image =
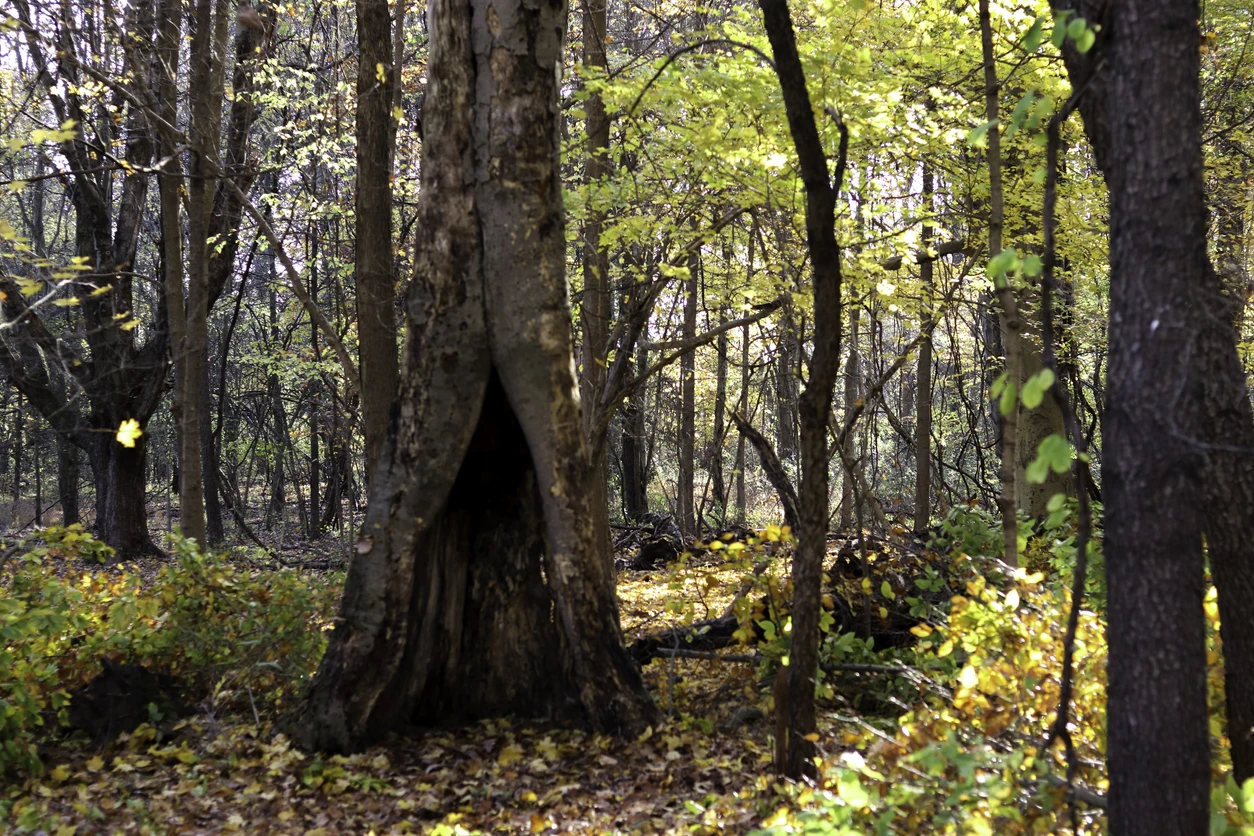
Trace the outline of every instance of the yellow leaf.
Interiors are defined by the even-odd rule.
[[[383,63],[376,63],[376,76],[380,84],[386,83],[386,69]]]
[[[820,735],[816,733],[811,733],[804,736],[804,739],[809,742],[815,743],[820,739]]]
[[[926,638],[933,632],[933,628],[926,624],[920,624],[910,628],[910,632],[920,638]]]
[[[143,433],[138,421],[134,419],[126,419],[121,424],[116,434],[116,440],[122,445],[129,448],[134,448],[137,440],[141,437]]]
[[[402,121],[403,117],[403,113],[402,109],[398,106],[393,108],[392,114],[394,119],[398,122]]]
[[[285,823],[295,818],[296,814],[290,809],[285,809],[279,813],[277,817],[279,821]]]
[[[16,230],[12,227],[10,223],[0,218],[0,239],[11,241],[15,240],[17,236]]]
[[[511,743],[504,748],[498,758],[498,765],[503,766],[508,766],[522,760],[524,753],[523,748],[516,743]]]
[[[950,639],[943,642],[937,650],[937,655],[939,658],[943,658],[951,654],[954,648],[954,642]]]
[[[890,600],[895,600],[895,595],[889,582],[886,580],[882,583],[880,591],[882,596]]]
[[[76,824],[60,825],[54,832],[55,836],[73,836],[77,833],[78,825]]]
[[[98,755],[89,759],[86,763],[88,770],[93,771],[98,771],[104,768],[104,760]]]
[[[879,609],[879,614],[882,619],[886,619],[889,617],[889,613],[886,607],[881,606]]]
[[[113,284],[109,284],[97,288],[90,292],[89,296],[93,298],[98,297],[107,293],[113,289]]]
[[[1014,610],[1018,608],[1020,601],[1020,597],[1018,591],[1012,588],[1006,595],[1005,600],[1005,606],[1009,609]]]
[[[134,329],[139,325],[139,321],[135,319],[131,319],[127,321],[120,323],[119,326],[122,329],[126,331],[130,331]]]
[[[18,194],[28,185],[27,181],[21,180],[16,180],[7,184],[6,188],[13,194]]]
[[[962,670],[959,676],[959,683],[966,688],[974,688],[978,683],[978,674],[973,666],[967,665]]]
[[[53,305],[60,307],[71,307],[79,305],[79,300],[75,297],[68,297],[66,298],[57,299],[53,301]]]

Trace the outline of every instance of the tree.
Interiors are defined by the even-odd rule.
[[[557,152],[557,75],[566,23],[564,6],[438,0],[430,9],[430,58],[415,269],[407,307],[408,341],[396,415],[371,491],[371,502],[346,583],[340,619],[307,701],[289,727],[303,746],[336,750],[354,749],[397,725],[511,714],[572,717],[609,732],[638,733],[655,718],[655,709],[621,643],[609,560],[600,550],[588,505],[593,477],[571,365],[572,338],[564,275],[565,246]]]
[[[361,399],[365,426],[367,480],[371,479],[385,440],[392,402],[396,397],[398,370],[395,278],[393,273],[392,204],[391,182],[396,124],[393,108],[394,91],[399,85],[401,55],[393,53],[387,0],[357,0],[358,65],[356,126],[357,142],[357,174],[355,200],[357,226],[355,266]],[[398,29],[403,18],[403,2],[397,5]]]
[[[1189,353],[1191,385],[1197,400],[1186,403],[1201,410],[1192,438],[1198,452],[1205,453],[1205,535],[1212,573],[1219,593],[1224,662],[1226,706],[1234,774],[1239,782],[1254,777],[1254,624],[1243,614],[1246,603],[1254,598],[1254,566],[1245,549],[1254,531],[1254,419],[1247,394],[1246,376],[1237,351],[1237,335],[1231,314],[1233,299],[1207,258],[1204,276],[1197,289],[1203,314],[1193,324],[1197,330]],[[1077,105],[1098,165],[1109,183],[1116,153],[1113,135],[1115,112],[1110,103],[1114,87],[1113,70],[1102,60],[1107,44],[1103,38],[1090,52],[1081,52],[1069,41],[1062,51],[1074,89],[1085,91]],[[1054,15],[1072,14],[1111,31],[1116,7],[1107,0],[1053,3]],[[1175,416],[1178,427],[1186,425],[1185,415]]]
[[[1109,176],[1111,224],[1110,363],[1103,466],[1108,594],[1108,754],[1111,777],[1110,822],[1112,834],[1191,834],[1208,832],[1209,771],[1203,602],[1204,456],[1184,432],[1196,431],[1198,406],[1187,402],[1197,395],[1188,360],[1201,325],[1198,314],[1206,297],[1206,212],[1203,189],[1199,85],[1197,4],[1186,0],[1115,0],[1116,37],[1111,40],[1110,137]]]
[[[841,255],[835,232],[835,212],[845,166],[848,134],[842,122],[834,180],[828,168],[796,42],[792,19],[786,0],[759,0],[806,192],[805,219],[814,286],[814,346],[809,366],[809,380],[799,402],[801,479],[798,495],[798,544],[793,561],[792,639],[789,664],[779,676],[786,677],[786,687],[778,687],[776,693],[783,696],[787,740],[777,744],[785,759],[776,768],[793,779],[814,773],[813,744],[808,738],[815,730],[815,694],[819,647],[823,560],[826,550],[829,472],[828,425],[839,364],[841,333]]]

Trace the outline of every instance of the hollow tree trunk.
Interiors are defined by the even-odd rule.
[[[415,269],[407,307],[408,333],[398,407],[371,491],[371,502],[346,583],[340,619],[308,698],[287,726],[300,745],[333,750],[354,750],[394,727],[511,714],[575,719],[605,731],[634,734],[656,719],[656,711],[620,640],[610,566],[595,537],[588,505],[594,473],[585,442],[571,361],[573,345],[564,276],[565,246],[557,156],[557,79],[566,15],[564,5],[527,5],[520,0],[437,0],[430,6],[430,68]]]

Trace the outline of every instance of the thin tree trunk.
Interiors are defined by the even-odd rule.
[[[391,174],[396,121],[392,114],[394,90],[398,87],[401,55],[393,55],[393,37],[387,0],[356,0],[358,53],[356,132],[357,171],[355,197],[357,229],[355,260],[361,405],[365,427],[367,481],[372,480],[385,438],[398,383],[396,296],[393,263]],[[316,508],[310,518],[319,517]]]
[[[861,309],[857,306],[851,306],[848,344],[848,355],[845,366],[843,405],[845,417],[851,415],[855,410],[862,386],[862,362],[859,344]],[[843,470],[840,521],[840,529],[847,532],[853,528],[856,516],[855,511],[860,496],[854,471],[845,466]],[[856,429],[847,435],[841,455],[843,462],[853,463],[857,436]]]
[[[993,277],[996,296],[1000,307],[999,316],[1006,361],[1004,385],[1010,392],[1010,408],[1001,412],[1002,439],[1001,492],[998,504],[1002,516],[1004,559],[1011,566],[1018,566],[1018,531],[1016,493],[1018,424],[1019,406],[1018,388],[1021,377],[1020,359],[1022,323],[1014,290],[1007,275]],[[986,133],[990,188],[988,241],[990,260],[1001,254],[1004,219],[1000,141],[999,106],[1000,83],[997,79],[989,0],[979,0],[979,11],[984,77],[986,117],[993,124]]]
[[[677,445],[678,449],[678,481],[676,489],[679,523],[685,540],[699,536],[698,522],[695,515],[695,351],[689,351],[680,360],[681,399]],[[699,256],[695,254],[689,262],[690,278],[684,282],[685,301],[682,339],[694,339],[696,334],[698,291]]]
[[[818,132],[786,0],[759,0],[805,189],[807,242],[813,274],[814,296],[814,346],[807,385],[799,403],[801,476],[798,542],[793,561],[792,639],[786,684],[785,722],[778,725],[787,738],[778,749],[785,756],[776,768],[792,779],[815,774],[814,746],[809,738],[815,733],[815,692],[819,650],[823,559],[825,555],[828,512],[829,459],[827,440],[832,398],[839,369],[842,322],[841,299],[841,251],[835,235],[835,211],[846,161],[848,130],[839,122],[840,141],[834,182],[829,172],[826,153]]]
[[[932,396],[932,341],[930,335],[919,346],[916,381],[917,387],[915,449],[916,476],[914,501],[915,509],[913,530],[917,534],[925,533],[930,523],[931,507],[931,458]],[[924,312],[920,327],[927,328],[935,314],[933,310],[933,259],[925,258],[920,265]],[[923,210],[930,219],[934,186],[932,166],[925,159],[922,170],[922,190]],[[925,222],[922,229],[922,246],[925,252],[932,242],[933,230],[930,222]]]
[[[58,489],[63,515],[63,524],[67,526],[80,522],[79,489],[79,450],[71,441],[58,433],[56,439],[58,458]]]

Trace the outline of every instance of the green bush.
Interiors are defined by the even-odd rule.
[[[17,544],[20,554],[0,575],[0,773],[42,770],[35,745],[48,724],[65,725],[70,692],[99,673],[101,657],[141,665],[178,676],[193,699],[209,698],[221,707],[275,708],[314,672],[325,646],[324,630],[339,599],[340,578],[264,568],[223,555],[202,555],[191,541],[171,538],[172,560],[147,579],[132,566],[93,569],[89,564],[104,562],[113,552],[78,526],[40,531],[39,542]]]

